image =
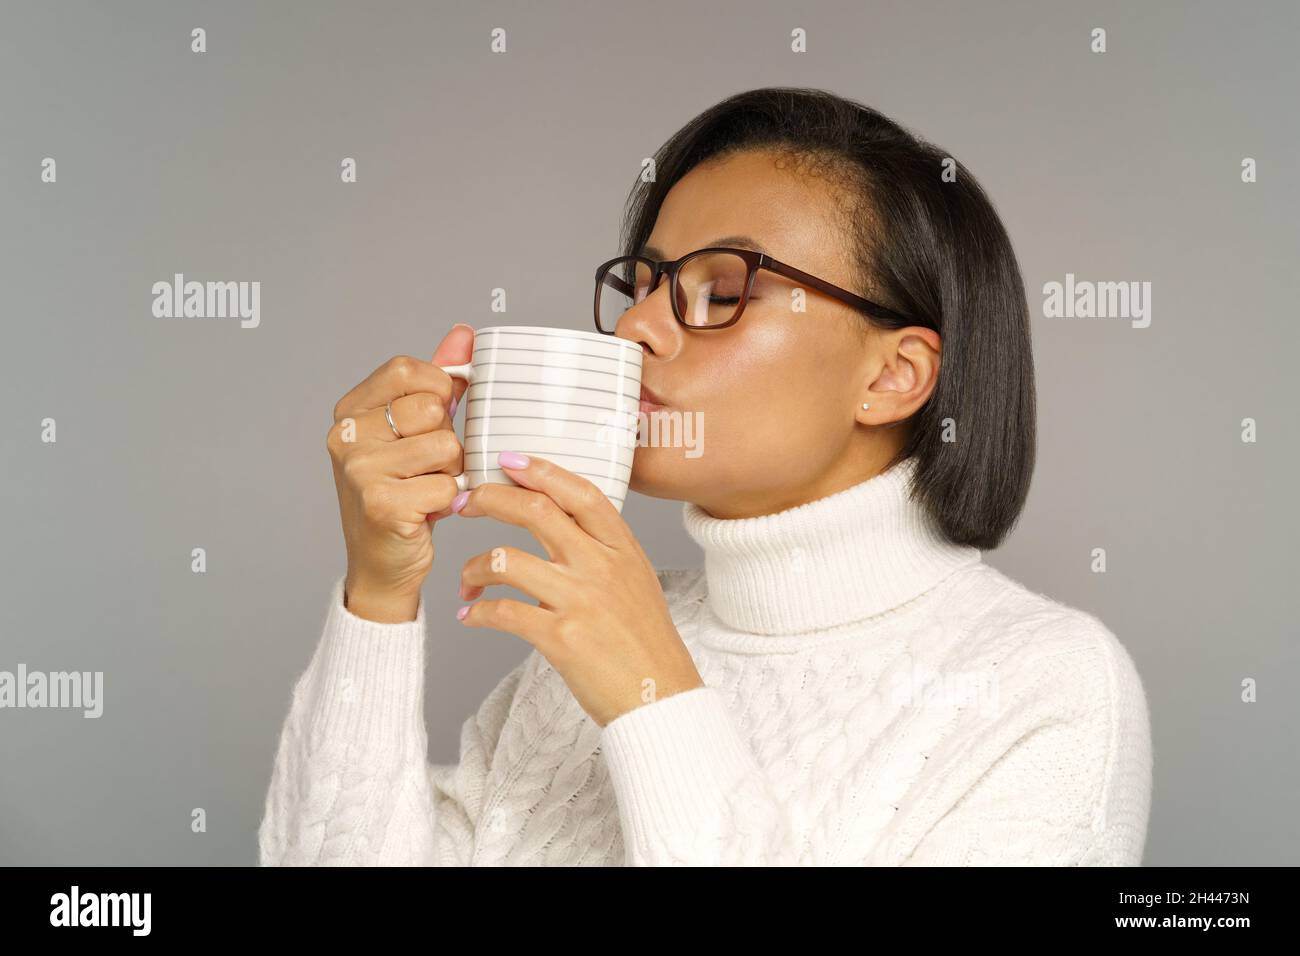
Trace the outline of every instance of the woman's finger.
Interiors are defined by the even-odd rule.
[[[387,361],[339,400],[334,409],[335,422],[345,418],[359,418],[363,412],[375,409],[382,411],[389,401],[418,392],[434,393],[444,407],[448,407],[455,392],[454,380],[436,364],[407,355],[399,355]]]
[[[553,657],[558,643],[556,639],[556,627],[560,619],[555,612],[517,600],[504,598],[481,600],[465,606],[457,612],[463,624],[473,627],[484,627],[512,633],[530,643],[549,659]]]
[[[541,457],[524,455],[528,463],[523,467],[508,467],[503,460],[498,462],[513,480],[524,487],[543,493],[576,522],[579,527],[591,537],[617,550],[625,549],[633,538],[626,522],[603,491],[591,481]]]
[[[459,593],[464,600],[472,600],[481,594],[486,586],[507,585],[527,594],[549,608],[562,609],[568,606],[571,587],[562,570],[555,564],[523,550],[508,546],[501,546],[468,559],[462,567]]]
[[[365,439],[392,442],[441,429],[449,429],[453,426],[449,407],[443,404],[440,396],[431,392],[417,392],[394,399],[390,409],[397,432],[389,425],[385,406],[368,410],[356,417],[358,437]]]
[[[375,454],[382,463],[382,471],[391,477],[408,478],[424,474],[443,473],[454,476],[463,473],[464,452],[458,437],[449,429],[439,429],[431,432],[392,442],[379,447]]]
[[[591,538],[557,504],[541,492],[497,482],[485,482],[469,492],[458,514],[467,517],[489,516],[527,530],[542,546],[551,560],[567,563],[569,558],[579,553],[583,546],[591,547]]]
[[[432,514],[437,514],[447,509],[458,492],[454,477],[443,474],[431,474],[400,480],[385,480],[373,481],[366,485],[363,495],[362,508],[366,517],[377,524],[401,523],[413,531]]]

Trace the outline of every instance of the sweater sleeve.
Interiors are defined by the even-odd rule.
[[[642,705],[608,723],[601,732],[601,746],[618,804],[627,865],[764,865],[803,863],[787,812],[734,722],[719,690],[705,685]]]
[[[354,615],[343,606],[344,577],[335,580],[323,633],[307,669],[297,682],[280,736],[258,837],[260,865],[465,865],[472,855],[484,780],[522,670],[509,673],[462,728],[459,764],[429,764],[423,711],[425,652],[425,605],[421,596],[415,621],[393,624],[373,622]]]
[[[1085,642],[1078,650],[1043,661],[1032,702],[1043,706],[1033,708],[1014,700],[1005,707],[1008,717],[987,739],[1000,741],[1001,754],[924,836],[902,865],[1140,866],[1144,848],[1152,790],[1152,749],[1147,701],[1136,666],[1120,642],[1093,618],[1084,627]]]

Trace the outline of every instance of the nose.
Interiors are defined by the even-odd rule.
[[[638,343],[646,354],[654,354],[662,358],[670,356],[680,347],[680,329],[673,313],[669,294],[659,295],[660,288],[668,284],[664,280],[667,276],[660,276],[646,294],[619,318],[614,335]]]
[[[661,295],[655,290],[619,317],[619,323],[613,327],[615,336],[637,342],[644,354],[668,358],[681,348],[681,329],[672,313],[672,304],[666,295]]]

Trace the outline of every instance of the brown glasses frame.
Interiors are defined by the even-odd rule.
[[[765,269],[816,289],[872,316],[913,325],[913,320],[904,315],[762,253],[752,250],[723,247],[707,247],[692,252],[674,261],[660,261],[640,255],[616,256],[597,267],[594,306],[594,319],[597,332],[614,335],[602,329],[600,323],[600,309],[601,295],[606,273],[618,263],[633,259],[646,264],[652,269],[649,296],[658,288],[660,275],[667,275],[670,283],[670,299],[674,316],[680,324],[692,330],[703,331],[727,328],[739,321],[745,309],[755,277],[759,269]],[[695,257],[710,253],[729,253],[742,258],[747,264],[747,275],[735,315],[725,323],[703,326],[689,324],[680,313],[678,279],[679,270]],[[609,284],[634,299],[636,291],[627,281],[615,275],[616,282]]]

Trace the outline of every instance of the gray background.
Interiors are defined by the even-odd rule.
[[[1020,528],[988,561],[1036,590],[1099,615],[1135,655],[1152,708],[1156,772],[1147,864],[1297,863],[1295,543],[1296,423],[1289,359],[1297,352],[1297,47],[1300,19],[1293,4],[801,3],[514,4],[3,3],[0,25],[0,286],[3,290],[0,669],[105,671],[105,716],[92,721],[70,711],[0,711],[0,861],[13,864],[251,864],[274,750],[292,685],[318,641],[329,584],[345,564],[325,437],[335,400],[391,354],[429,354],[452,323],[588,326],[592,269],[615,251],[619,212],[642,160],[694,114],[733,92],[764,85],[818,86],[871,104],[961,158],[988,189],[1014,238],[1033,309],[1041,427],[1040,465]],[[514,635],[462,629],[453,620],[460,563],[496,543],[536,544],[496,522],[447,522],[438,531],[439,558],[425,588],[431,630],[427,710],[432,758],[455,760],[460,723],[528,647]],[[1152,281],[1153,324],[1043,319],[1041,286],[1070,272],[1081,279]],[[195,279],[262,281],[262,324],[153,318],[151,284],[180,271]],[[701,556],[680,525],[680,503],[632,496],[624,513],[658,566],[697,566]],[[342,157],[358,158],[360,183],[339,183]],[[1088,52],[1092,27],[1108,28],[1109,53]],[[507,28],[509,53],[489,53],[489,30]],[[191,27],[208,29],[208,53],[189,53]],[[1241,157],[1258,159],[1259,183],[1240,183]],[[489,312],[490,289],[508,289],[509,313]],[[44,156],[58,160],[58,184],[38,181]],[[207,548],[208,573],[190,573],[191,548]],[[808,30],[809,53],[789,52],[792,28]],[[58,444],[39,442],[44,417],[58,419]],[[1090,572],[1092,548],[1107,548],[1109,573]],[[1240,702],[1242,679],[1259,680],[1259,703]],[[1259,443],[1240,442],[1242,418],[1258,420]],[[207,810],[208,832],[190,833],[191,808]]]

